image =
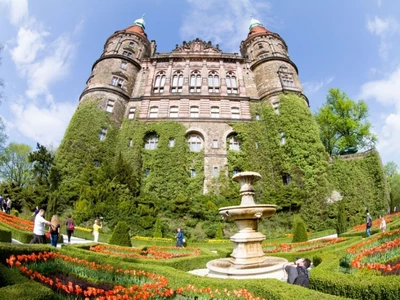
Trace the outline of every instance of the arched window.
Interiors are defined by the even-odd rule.
[[[166,79],[165,73],[163,72],[161,72],[157,74],[154,81],[154,85],[153,92],[156,93],[162,93],[164,92],[164,88]]]
[[[208,76],[208,89],[209,93],[219,93],[220,89],[219,77],[217,73],[214,71],[212,72],[210,72]]]
[[[212,107],[211,108],[211,118],[219,118],[220,114],[219,113],[219,107],[214,106]]]
[[[236,77],[232,72],[228,72],[230,73],[227,73],[226,77],[227,93],[233,94],[237,94],[238,92]]]
[[[237,135],[230,135],[228,138],[229,146],[229,150],[238,151],[240,151],[240,141],[237,137]]]
[[[172,79],[172,83],[171,92],[175,93],[180,92],[182,92],[183,80],[183,74],[181,71],[178,71],[173,75]]]
[[[195,71],[191,74],[190,79],[190,86],[189,91],[192,93],[200,93],[201,91],[201,76],[199,71]]]
[[[231,110],[231,115],[232,119],[240,119],[240,108],[238,107],[232,107]]]
[[[194,152],[198,152],[202,150],[202,148],[203,142],[201,136],[197,134],[191,134],[187,137],[187,141],[190,151]]]
[[[150,150],[152,150],[157,149],[158,145],[158,136],[156,134],[152,133],[152,134],[147,135],[145,141],[145,149]]]
[[[178,106],[171,106],[170,108],[169,117],[172,118],[177,118],[178,116],[179,110]]]
[[[158,107],[156,106],[152,106],[154,107],[150,107],[150,111],[149,116],[151,118],[157,118],[158,116]]]
[[[190,109],[190,117],[193,118],[198,118],[199,116],[199,107],[197,106],[191,106]]]
[[[295,83],[294,82],[292,73],[290,72],[287,66],[281,66],[279,69],[278,73],[281,80],[281,83],[283,87],[295,87]]]

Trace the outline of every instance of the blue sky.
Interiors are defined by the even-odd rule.
[[[337,0],[333,1],[309,0],[272,0],[268,1],[252,0],[118,0],[111,1],[80,0],[35,0],[0,0],[0,42],[4,47],[1,56],[0,76],[5,84],[4,98],[0,106],[0,115],[5,123],[10,142],[27,143],[34,149],[36,142],[55,148],[59,145],[69,121],[77,106],[80,94],[90,73],[92,65],[101,54],[106,39],[117,30],[126,28],[145,13],[146,30],[149,40],[157,40],[157,52],[169,52],[184,40],[188,41],[197,37],[218,44],[224,52],[239,52],[240,42],[246,38],[251,15],[262,22],[266,28],[279,34],[288,44],[290,57],[299,69],[299,76],[313,112],[324,103],[329,88],[334,87],[346,92],[352,100],[365,99],[370,109],[369,119],[379,140],[377,147],[384,163],[394,161],[400,167],[400,68],[400,0]]]

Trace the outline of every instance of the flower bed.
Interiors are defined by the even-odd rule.
[[[345,240],[344,238],[336,238],[332,239],[322,239],[311,241],[296,243],[279,243],[281,244],[272,243],[264,244],[262,245],[264,253],[290,252],[301,252],[313,250],[341,242]]]
[[[20,230],[27,231],[33,231],[33,228],[34,224],[32,221],[17,217],[13,215],[7,214],[3,212],[0,212],[0,221],[8,225]]]
[[[166,277],[145,271],[119,268],[117,269],[108,264],[102,265],[61,254],[57,252],[43,252],[36,254],[11,256],[6,260],[9,265],[18,269],[32,280],[38,281],[52,289],[56,294],[58,299],[82,299],[89,300],[96,299],[100,300],[125,299],[167,299],[172,298],[178,295],[184,299],[210,299],[214,298],[225,299],[238,299],[261,300],[263,298],[256,297],[246,290],[242,289],[232,291],[225,289],[221,291],[217,289],[208,288],[199,288],[192,285],[185,287],[181,287],[175,290],[168,286],[168,280]]]
[[[117,256],[146,259],[153,259],[157,260],[164,259],[169,259],[181,257],[193,256],[197,256],[201,253],[198,249],[192,248],[161,247],[153,246],[146,250],[142,250],[137,248],[133,248],[117,246],[109,245],[99,245],[90,247],[90,251]]]
[[[350,268],[355,269],[361,269],[363,268],[380,271],[382,274],[387,275],[400,274],[400,230],[395,230],[383,233],[377,236],[364,241],[353,246],[347,249],[348,254],[344,259],[350,261]]]
[[[393,214],[384,216],[386,223],[387,224],[391,223],[395,219],[399,217],[400,217],[400,212]],[[365,231],[366,229],[366,224],[364,223],[352,227],[352,230],[359,232],[360,231]],[[372,228],[376,228],[378,229],[380,228],[381,220],[379,219],[375,219],[377,220],[373,220],[371,229]]]

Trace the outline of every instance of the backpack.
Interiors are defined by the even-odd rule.
[[[75,227],[73,220],[70,220],[69,224],[68,225],[68,230],[73,231],[74,231]]]
[[[309,277],[307,271],[302,267],[297,267],[298,276],[296,278],[293,283],[293,284],[305,287],[308,287],[309,285]]]

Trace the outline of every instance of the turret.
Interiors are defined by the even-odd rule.
[[[246,58],[253,72],[259,98],[262,99],[267,98],[273,103],[279,94],[288,91],[302,94],[302,87],[298,77],[298,70],[295,64],[289,59],[288,48],[284,40],[277,34],[266,29],[260,21],[252,18],[250,22],[249,31],[247,39],[241,43],[241,55]]]
[[[116,122],[120,123],[125,113],[127,103],[132,95],[133,88],[138,74],[141,69],[141,62],[150,57],[152,50],[155,46],[150,43],[145,32],[145,22],[143,17],[138,19],[129,27],[123,30],[117,31],[107,39],[103,52],[99,59],[93,65],[92,72],[86,84],[86,88],[81,95],[80,102],[89,100],[94,101],[103,109],[111,113]]]

